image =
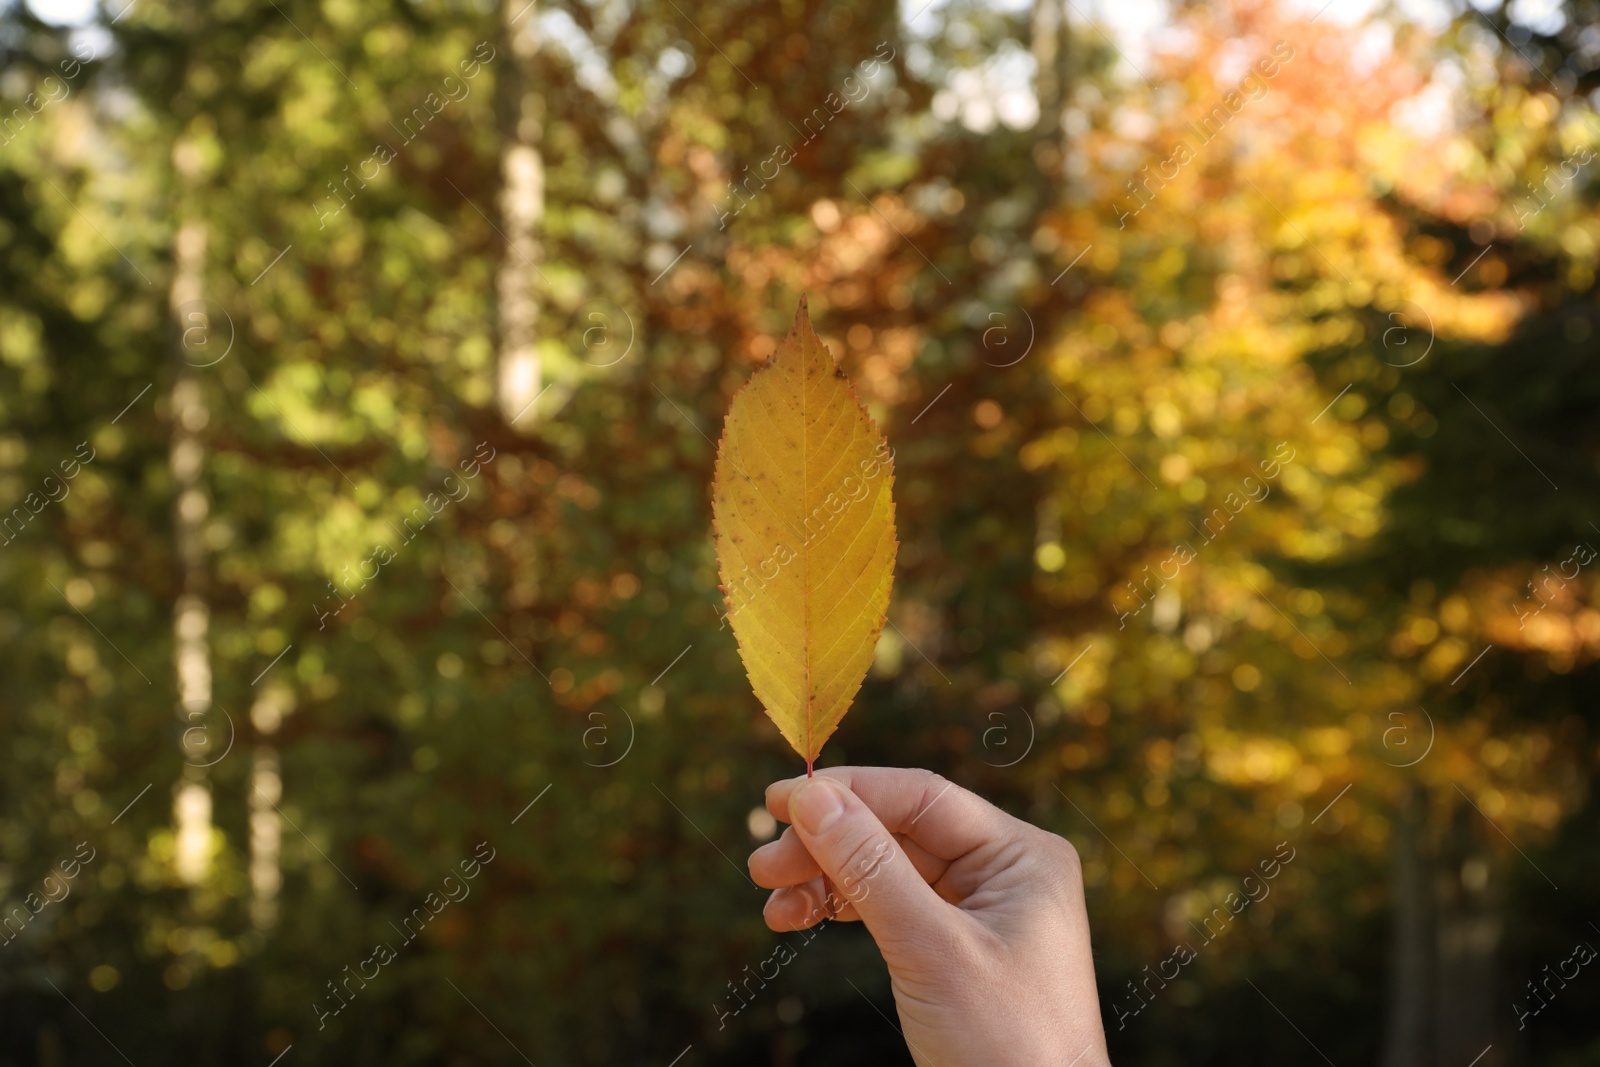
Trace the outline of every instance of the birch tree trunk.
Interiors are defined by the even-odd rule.
[[[503,141],[500,211],[506,244],[497,275],[498,347],[498,403],[507,423],[525,431],[531,430],[537,415],[530,407],[541,390],[541,369],[537,346],[539,303],[534,281],[539,254],[536,232],[544,211],[544,177],[540,147],[544,102],[535,87],[534,58],[539,46],[534,27],[535,5],[527,0],[502,0],[502,32],[508,54],[500,104]]]
[[[1041,179],[1041,189],[1046,192],[1045,205],[1052,204],[1065,176],[1066,137],[1063,127],[1063,111],[1069,98],[1070,70],[1069,28],[1064,9],[1064,0],[1034,0],[1031,17],[1030,48],[1036,65],[1035,92],[1039,108],[1034,156]]]
[[[210,503],[202,478],[205,453],[201,435],[211,416],[194,366],[204,363],[204,346],[209,339],[210,327],[202,295],[207,239],[206,223],[191,216],[180,224],[175,241],[175,266],[168,300],[174,319],[176,373],[170,396],[172,426],[169,465],[175,488],[174,519],[179,591],[174,608],[174,647],[184,774],[174,790],[175,870],[182,883],[197,886],[208,873],[211,855],[212,799],[205,767],[208,717],[212,709],[212,673],[208,635],[207,568],[203,531]],[[191,188],[199,167],[197,150],[181,140],[173,152],[181,189]]]
[[[1059,61],[1062,50],[1062,28],[1063,22],[1061,0],[1034,0],[1031,18],[1031,51],[1036,64],[1035,91],[1039,107],[1038,130],[1045,137],[1060,129],[1060,108],[1063,94]]]
[[[282,783],[278,752],[273,740],[285,715],[293,710],[294,698],[291,690],[280,684],[268,683],[252,707],[251,718],[257,740],[253,748],[248,798],[250,846],[249,878],[251,887],[250,912],[252,923],[257,929],[267,929],[275,925],[278,915],[278,899],[282,884],[281,863],[282,822],[277,807],[282,795]]]

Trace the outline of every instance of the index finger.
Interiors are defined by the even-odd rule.
[[[983,846],[1016,837],[1018,821],[971,792],[927,770],[914,768],[834,767],[815,772],[847,787],[866,804],[891,833],[903,834],[940,859],[954,861]],[[790,796],[805,777],[801,776],[771,784],[766,791],[766,807],[775,819],[788,823]]]

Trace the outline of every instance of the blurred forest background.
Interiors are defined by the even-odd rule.
[[[1597,328],[1600,5],[1591,0],[1379,5],[785,0],[110,0],[105,5],[0,3],[0,991],[0,1064],[908,1064],[881,961],[860,927],[828,928],[778,974],[744,856],[775,829],[757,809],[765,784],[801,769],[755,702],[720,612],[707,487],[728,398],[786,332],[800,296],[895,448],[900,560],[888,626],[863,692],[821,761],[926,766],[1071,839],[1082,853],[1107,1032],[1117,1064],[1600,1065],[1592,945],[1600,945],[1600,810],[1596,808],[1600,391]],[[1261,862],[1291,852],[1267,894],[1227,923],[1206,922]],[[1141,984],[1185,941],[1199,956],[1172,982]]]

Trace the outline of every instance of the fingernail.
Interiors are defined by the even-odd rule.
[[[782,890],[783,895],[782,899],[786,900],[792,897],[797,897],[804,908],[806,917],[809,918],[818,910],[809,887],[802,885],[797,885]]]
[[[798,788],[791,801],[791,814],[802,829],[811,834],[819,834],[827,830],[844,812],[844,799],[835,787],[821,779],[812,779]]]

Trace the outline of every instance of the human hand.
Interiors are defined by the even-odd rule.
[[[1095,984],[1080,867],[1076,852],[1067,840],[1014,818],[966,790],[922,769],[839,767],[770,785],[765,804],[775,818],[792,824],[780,838],[757,849],[748,860],[752,880],[774,891],[763,910],[768,927],[780,932],[804,929],[829,918],[865,922],[888,966],[904,1037],[920,1067],[1104,1067],[1109,1064]]]

